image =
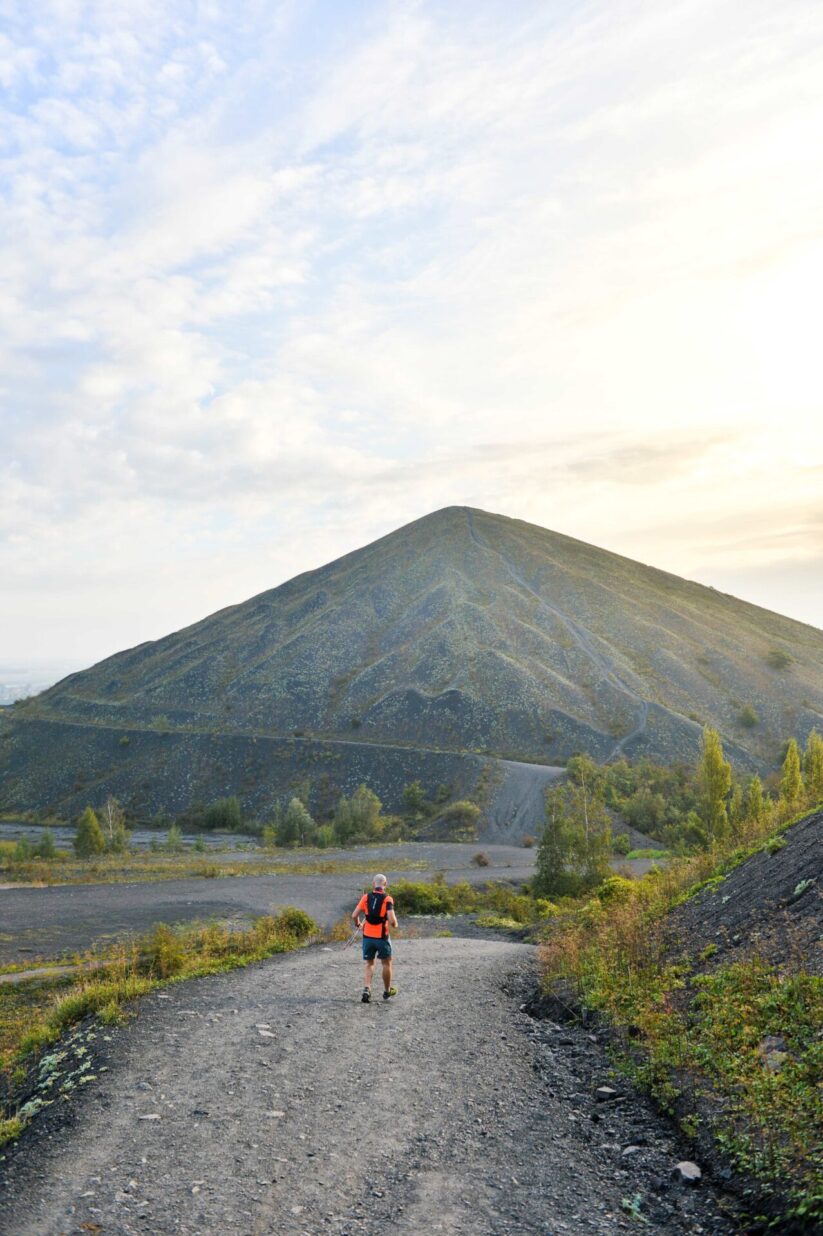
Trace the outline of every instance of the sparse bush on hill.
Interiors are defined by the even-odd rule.
[[[746,728],[755,728],[759,723],[759,717],[755,709],[751,704],[747,704],[741,710],[738,717],[739,723]]]
[[[786,650],[775,647],[769,650],[765,655],[765,662],[772,668],[776,670],[782,670],[787,668],[794,662],[792,657]]]

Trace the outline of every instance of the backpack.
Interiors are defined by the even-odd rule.
[[[382,939],[387,938],[387,908],[385,904],[387,896],[386,892],[369,892],[367,896],[366,921],[373,926],[382,925]]]

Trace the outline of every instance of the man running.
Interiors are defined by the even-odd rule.
[[[357,928],[363,928],[363,956],[365,964],[364,986],[361,998],[363,1003],[371,1002],[371,986],[377,957],[382,962],[383,996],[384,1002],[397,994],[397,990],[392,984],[392,950],[389,934],[389,927],[396,928],[397,924],[393,899],[386,891],[387,879],[382,873],[374,876],[372,892],[363,895],[352,913],[352,918]]]

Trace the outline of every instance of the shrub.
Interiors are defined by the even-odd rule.
[[[751,704],[747,704],[742,708],[738,718],[740,724],[746,728],[753,728],[759,724],[759,717],[755,709]]]
[[[534,847],[536,843],[536,839],[533,835],[527,834],[522,837],[521,842],[522,847],[529,849]]]
[[[170,853],[181,853],[184,848],[182,832],[178,825],[174,823],[169,830],[164,845],[164,849]]]
[[[296,939],[301,941],[306,939],[317,931],[317,926],[312,918],[303,910],[293,907],[286,907],[275,917],[274,922],[277,930],[292,936]]]
[[[621,833],[614,837],[613,845],[615,852],[624,856],[628,855],[631,850],[631,841],[628,833]]]
[[[49,827],[46,827],[35,849],[36,856],[43,859],[54,859],[56,856],[56,848],[52,831]]]
[[[239,800],[235,795],[217,800],[206,809],[204,817],[204,826],[213,830],[236,831],[240,830],[242,826],[242,814]]]
[[[606,879],[596,891],[596,895],[602,904],[624,904],[634,896],[634,885],[632,881],[618,875]]]
[[[794,661],[789,653],[782,649],[774,647],[770,649],[766,654],[764,659],[769,666],[776,670],[782,670],[787,668]]]
[[[471,858],[471,864],[479,868],[490,866],[490,861],[487,855],[483,852],[478,852]]]
[[[150,966],[161,978],[165,978],[176,973],[181,969],[183,962],[183,949],[181,940],[166,924],[158,923],[149,939],[147,952]]]

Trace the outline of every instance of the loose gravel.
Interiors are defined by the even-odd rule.
[[[720,1236],[737,1230],[722,1195],[706,1177],[695,1187],[677,1183],[672,1173],[688,1153],[669,1125],[611,1075],[601,1047],[588,1033],[529,1017],[526,994],[534,986],[534,950],[520,943],[443,937],[403,941],[396,947],[397,998],[364,1006],[358,1001],[361,970],[356,950],[318,946],[226,975],[181,984],[146,998],[133,1022],[113,1030],[83,1028],[88,1083],[44,1111],[0,1165],[0,1230],[22,1236],[77,1236],[90,1232],[187,1236],[204,1233],[361,1234],[390,1228],[403,1236],[436,1233],[476,1236],[612,1234],[621,1230]],[[618,1092],[601,1103],[594,1092],[605,1084]]]

